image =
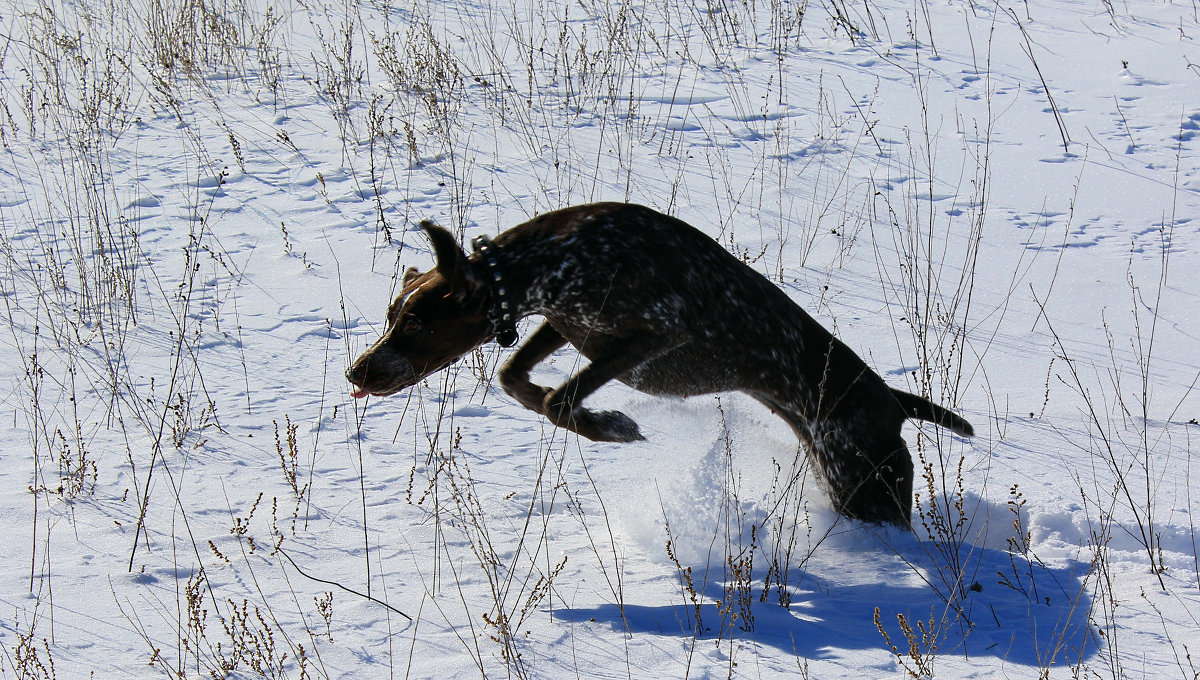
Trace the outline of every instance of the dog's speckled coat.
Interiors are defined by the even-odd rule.
[[[858,357],[776,287],[706,235],[683,222],[639,205],[598,203],[549,212],[496,236],[493,251],[518,317],[538,314],[546,319],[500,371],[500,382],[509,395],[558,424],[593,440],[632,441],[642,438],[636,423],[621,412],[595,412],[581,407],[583,399],[613,378],[649,394],[688,396],[723,391],[742,391],[771,408],[793,428],[819,472],[838,513],[860,520],[909,526],[914,466],[900,432],[906,418],[930,420],[969,437],[974,433],[966,420],[920,397],[891,388]],[[389,309],[387,331],[346,371],[357,396],[390,394],[413,384],[496,336],[487,315],[497,293],[477,252],[469,258],[447,231],[424,222],[439,263],[428,273],[406,272],[403,291]],[[591,362],[556,390],[534,384],[527,378],[532,367],[568,341]]]

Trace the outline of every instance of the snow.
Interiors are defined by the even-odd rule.
[[[0,677],[782,677],[1194,677],[1200,645],[1199,475],[1193,478],[1191,440],[1196,435],[1200,176],[1200,16],[1190,2],[858,3],[513,2],[319,3],[5,0],[0,13],[0,293],[10,324],[0,336],[0,537]],[[386,399],[353,400],[342,371],[378,334],[405,267],[433,264],[417,222],[431,218],[465,237],[496,233],[552,208],[598,200],[641,202],[690,222],[769,277],[897,387],[926,392],[966,416],[979,434],[968,441],[914,422],[904,433],[921,469],[912,533],[853,523],[834,515],[784,423],[744,395],[667,400],[608,385],[588,401],[631,415],[648,441],[624,445],[580,441],[505,397],[493,376],[511,352],[489,344],[412,389]],[[584,361],[568,348],[537,368],[534,381],[556,386]]]

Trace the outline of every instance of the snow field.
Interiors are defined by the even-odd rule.
[[[1193,677],[1200,609],[1191,438],[1196,431],[1196,301],[1200,19],[1187,3],[1094,4],[730,3],[288,3],[175,1],[42,3],[8,0],[0,14],[0,246],[7,327],[0,348],[0,496],[6,543],[0,602],[0,675],[19,677],[494,677],[1029,677]],[[508,352],[488,345],[416,388],[386,400],[351,401],[341,372],[377,334],[404,267],[433,264],[416,222],[430,217],[464,235],[493,234],[546,210],[595,199],[642,202],[693,223],[778,284],[896,386],[923,392],[965,414],[979,434],[970,442],[915,424],[904,433],[922,470],[912,534],[837,519],[779,419],[740,394],[669,401],[607,386],[590,403],[630,413],[649,439],[637,445],[597,445],[556,430],[503,395],[492,377]],[[545,385],[565,381],[582,359],[563,350],[535,373]]]

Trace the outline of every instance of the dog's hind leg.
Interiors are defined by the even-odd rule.
[[[526,341],[500,370],[499,376],[501,385],[505,392],[527,408],[538,413],[544,413],[545,399],[552,389],[530,382],[529,374],[533,367],[545,359],[556,350],[566,344],[566,339],[547,323],[543,323]]]
[[[898,434],[860,439],[846,436],[845,428],[828,428],[823,432],[814,431],[809,422],[802,414],[782,403],[760,394],[754,394],[756,398],[791,425],[807,454],[818,470],[833,507],[839,514],[865,522],[893,524],[902,527],[909,527],[913,492],[913,465],[906,443]]]
[[[838,451],[836,455],[844,458],[841,465],[832,465],[833,469],[841,472],[841,477],[828,479],[834,508],[841,514],[865,522],[893,524],[905,528],[910,528],[910,515],[913,496],[913,466],[909,452],[903,438],[897,437],[888,440],[870,451],[855,450],[854,446]]]

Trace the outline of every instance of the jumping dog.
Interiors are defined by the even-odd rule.
[[[402,291],[388,308],[386,331],[346,370],[355,397],[392,394],[414,384],[492,339],[507,347],[517,343],[516,321],[537,314],[545,320],[499,371],[500,385],[512,398],[561,427],[596,441],[632,442],[643,438],[635,421],[619,411],[593,411],[581,405],[588,395],[613,379],[650,394],[686,396],[725,391],[745,392],[783,418],[795,431],[839,514],[862,521],[909,526],[914,467],[900,428],[907,418],[927,420],[969,437],[974,429],[965,419],[921,397],[889,387],[865,362],[797,305],[784,292],[703,233],[681,221],[642,206],[618,203],[595,203],[546,213],[489,239],[478,237],[469,256],[449,232],[429,222],[420,223],[433,245],[437,266],[424,274],[411,267],[404,275]],[[530,369],[568,342],[591,362],[554,389],[530,382]]]

